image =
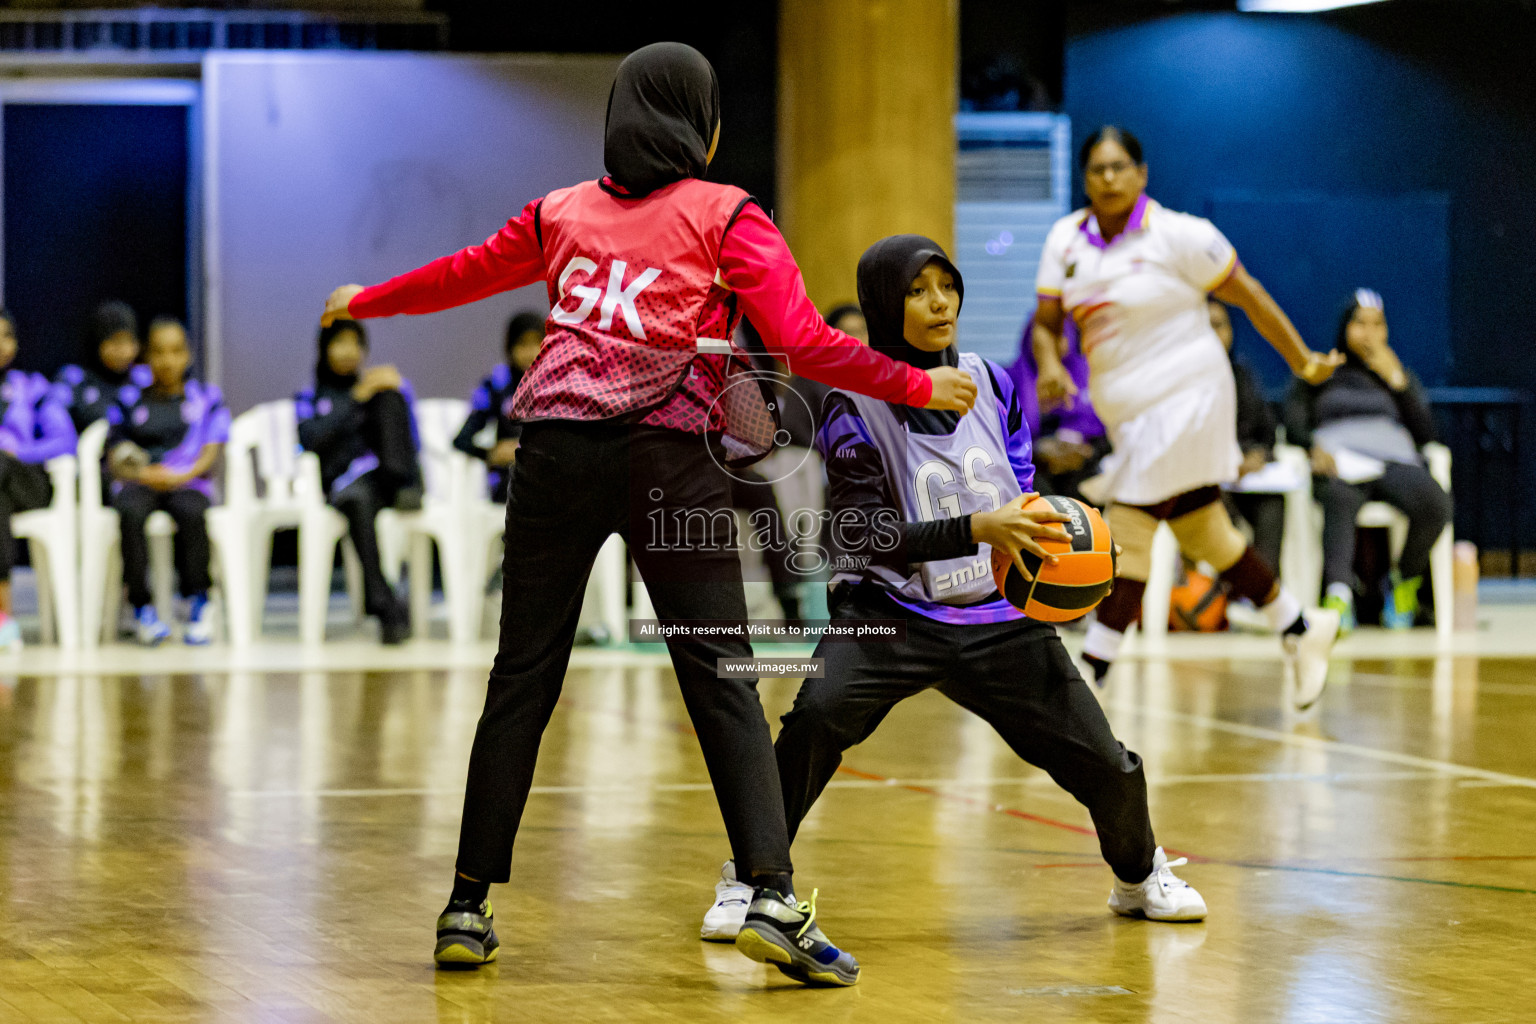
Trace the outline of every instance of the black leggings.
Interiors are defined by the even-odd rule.
[[[1430,550],[1453,514],[1451,499],[1423,466],[1388,462],[1382,476],[1376,480],[1353,485],[1332,477],[1314,477],[1315,494],[1324,511],[1324,587],[1336,583],[1353,586],[1357,515],[1367,501],[1384,501],[1403,512],[1410,520],[1405,543],[1398,561],[1398,569],[1403,578],[1421,577],[1428,568]]]
[[[737,470],[729,478],[732,505],[745,513],[754,534],[755,545],[760,549],[776,596],[783,602],[786,598],[798,609],[798,584],[802,578],[794,571],[792,559],[797,549],[785,529],[784,517],[771,484],[751,470]]]
[[[820,643],[815,656],[826,658],[824,679],[806,679],[783,723],[775,748],[791,837],[838,767],[844,750],[868,738],[898,702],[932,687],[989,723],[1022,760],[1041,768],[1090,811],[1105,860],[1121,880],[1138,883],[1150,874],[1155,848],[1141,759],[1115,738],[1099,704],[1078,673],[1053,627],[1027,620],[985,625],[951,626],[905,610],[872,588],[860,588],[834,608],[832,620],[905,619],[907,636],[903,642]]]
[[[660,620],[667,622],[707,619],[745,623],[746,611],[727,476],[712,461],[705,438],[662,428],[544,420],[526,426],[512,477],[507,510],[500,640],[470,758],[457,867],[466,876],[489,882],[507,881],[514,840],[530,789],[540,740],[560,696],[589,571],[601,546],[615,531],[626,537]],[[741,878],[790,873],[789,843],[771,738],[753,680],[717,679],[716,659],[750,657],[746,639],[727,638],[668,642],[669,652],[718,800]]]
[[[178,527],[173,539],[174,555],[179,591],[186,598],[206,592],[210,585],[210,545],[204,516],[210,504],[209,499],[199,491],[188,488],[166,491],[158,491],[138,483],[127,483],[111,501],[120,516],[123,571],[130,603],[137,609],[152,602],[148,544],[145,527],[148,518],[155,510],[167,511]]]
[[[0,453],[0,582],[8,581],[15,563],[16,545],[11,529],[11,517],[15,514],[47,506],[52,496],[51,482],[42,466],[20,462],[8,454]]]
[[[1253,533],[1253,546],[1268,565],[1275,567],[1280,566],[1284,528],[1284,497],[1280,494],[1236,492],[1223,492],[1230,513],[1248,523]]]
[[[376,394],[364,406],[363,437],[378,460],[378,466],[354,480],[332,497],[331,503],[348,520],[348,531],[357,552],[363,575],[365,612],[372,615],[391,615],[402,611],[401,603],[383,574],[375,521],[378,512],[395,504],[400,490],[419,483],[419,469],[412,431],[410,407],[399,392],[387,389]]]
[[[362,568],[365,612],[370,615],[387,615],[397,612],[400,602],[383,572],[375,519],[380,511],[393,506],[400,486],[380,469],[374,469],[357,478],[332,498],[332,504],[347,520],[349,534]]]

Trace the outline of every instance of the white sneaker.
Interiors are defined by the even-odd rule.
[[[1340,616],[1337,611],[1329,609],[1314,609],[1306,612],[1308,627],[1301,636],[1287,635],[1282,638],[1287,686],[1293,695],[1294,705],[1298,711],[1305,711],[1316,703],[1324,691],[1327,681],[1329,657],[1339,632]]]
[[[1127,884],[1117,878],[1108,901],[1110,909],[1120,915],[1158,921],[1201,921],[1207,916],[1207,907],[1199,893],[1173,873],[1172,869],[1187,864],[1186,857],[1169,861],[1163,849],[1159,846],[1155,852],[1152,873],[1139,884]]]
[[[190,602],[189,617],[183,632],[183,640],[185,644],[193,646],[204,646],[210,644],[213,638],[214,624],[211,603],[205,595],[192,598]]]
[[[135,632],[137,640],[143,646],[157,646],[171,636],[171,631],[159,618],[153,605],[146,605],[138,610],[135,621]]]
[[[744,924],[754,893],[753,886],[737,881],[733,860],[727,860],[722,867],[720,880],[716,884],[716,900],[704,917],[700,935],[704,941],[734,942]]]

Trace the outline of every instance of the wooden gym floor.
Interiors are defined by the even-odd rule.
[[[0,676],[0,1020],[309,1022],[672,1021],[1514,1022],[1532,1020],[1527,979],[1536,943],[1536,656],[1380,656],[1426,646],[1378,636],[1343,647],[1321,714],[1299,720],[1281,711],[1273,643],[1214,639],[1122,666],[1104,698],[1117,733],[1146,759],[1159,841],[1192,860],[1181,872],[1209,901],[1207,924],[1169,925],[1117,919],[1104,908],[1110,882],[1080,807],[1014,756],[980,723],[931,693],[900,706],[871,741],[853,750],[795,846],[799,889],[821,888],[820,913],[829,935],[861,957],[865,977],[855,990],[809,991],[696,934],[726,848],[700,759],[665,663],[653,654],[580,657],[549,730],[514,869],[515,884],[495,888],[502,961],[476,973],[436,973],[430,961],[433,922],[450,880],[467,752],[485,687],[482,667],[407,669],[354,669],[191,671],[210,655],[168,651],[160,664],[104,653],[95,670]],[[796,682],[776,679],[761,685],[772,722],[789,705]],[[1513,650],[1534,643],[1536,609],[1506,620]]]

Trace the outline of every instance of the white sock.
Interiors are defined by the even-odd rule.
[[[1085,637],[1083,653],[1109,663],[1114,662],[1117,658],[1124,640],[1124,634],[1096,621],[1090,625]]]
[[[1301,603],[1282,586],[1277,596],[1267,604],[1263,605],[1261,609],[1272,628],[1277,632],[1283,632],[1293,624],[1302,614]]]

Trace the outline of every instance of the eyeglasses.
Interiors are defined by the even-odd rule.
[[[1122,160],[1104,164],[1090,164],[1086,170],[1086,174],[1091,177],[1102,178],[1116,177],[1126,174],[1138,166],[1134,163]]]

